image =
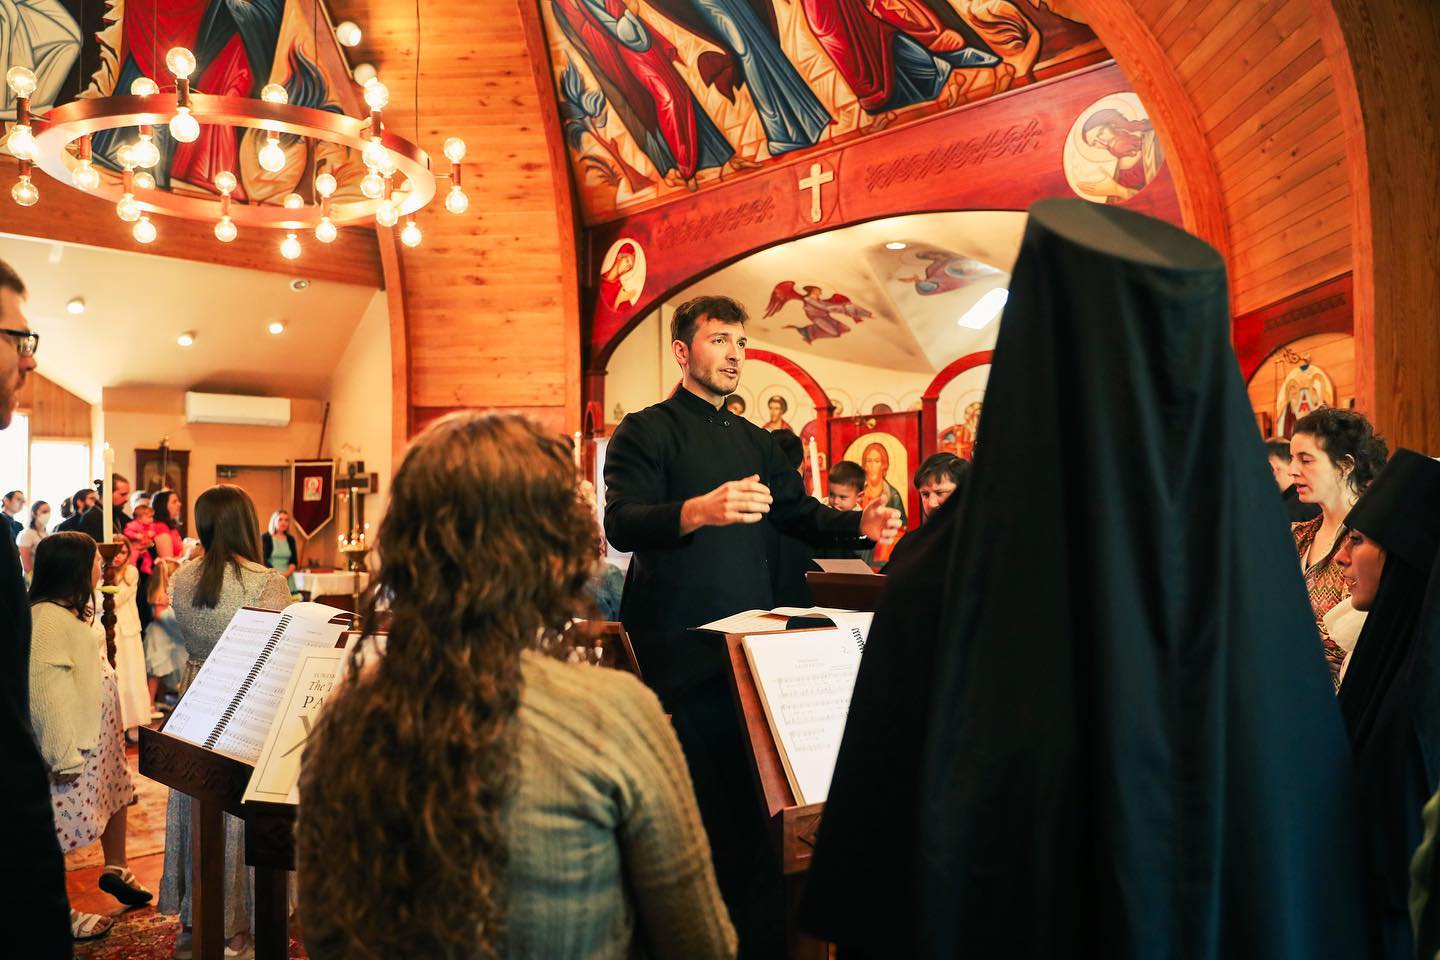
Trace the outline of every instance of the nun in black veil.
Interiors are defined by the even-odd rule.
[[[895,571],[870,633],[813,861],[801,922],[851,955],[1036,960],[1061,957],[1115,960],[1360,960],[1368,955],[1350,753],[1309,607],[1230,342],[1224,265],[1213,248],[1172,226],[1116,208],[1077,200],[1047,200],[1032,206],[997,344],[974,463],[962,500],[952,499],[905,570]],[[932,578],[917,592],[910,580],[917,566]]]
[[[1369,614],[1355,645],[1338,698],[1351,741],[1357,773],[1359,808],[1355,829],[1365,847],[1372,926],[1383,960],[1413,960],[1415,949],[1408,910],[1411,859],[1423,836],[1422,809],[1440,780],[1440,587],[1431,578],[1440,548],[1440,463],[1413,451],[1400,448],[1373,481],[1347,516],[1348,533],[1336,557],[1351,584],[1351,604]]]

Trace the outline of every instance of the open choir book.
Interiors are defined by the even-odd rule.
[[[296,603],[279,612],[248,608],[238,610],[163,728],[163,733],[252,765],[257,763],[298,662],[307,651],[333,651],[354,619],[351,614],[317,603]]]
[[[745,636],[742,646],[786,775],[799,805],[819,804],[826,800],[844,730],[852,693],[868,631],[868,621],[864,630],[854,625],[841,625],[834,628]]]

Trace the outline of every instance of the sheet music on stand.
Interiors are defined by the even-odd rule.
[[[280,612],[244,607],[236,613],[163,728],[165,733],[252,765],[257,762],[286,687],[304,649],[332,649],[354,618],[334,608],[314,603],[296,603]]]

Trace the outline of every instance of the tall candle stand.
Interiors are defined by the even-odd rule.
[[[106,656],[113,669],[115,665],[116,657],[115,629],[117,621],[115,607],[115,597],[118,592],[119,587],[106,584],[100,587],[102,600],[101,623],[104,629],[106,644]],[[102,583],[109,577],[112,563],[119,552],[121,544],[114,542],[96,544],[101,558],[103,574]]]

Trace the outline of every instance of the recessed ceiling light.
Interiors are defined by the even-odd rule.
[[[182,347],[189,347],[193,345],[195,341],[195,333],[186,331],[180,334],[177,338],[177,344]]]
[[[886,249],[898,251],[899,250],[903,250],[907,248],[907,243],[900,241],[890,241],[885,244]]]
[[[984,294],[957,321],[958,326],[978,330],[983,329],[999,316],[1008,299],[1008,289],[998,286]]]
[[[282,321],[277,320],[269,322],[267,329],[271,335],[280,335],[285,329],[285,325]]]
[[[73,315],[79,315],[84,313],[86,309],[86,304],[83,298],[79,297],[75,297],[66,302],[66,308],[67,312]]]
[[[310,285],[309,279],[297,278],[291,280],[289,284],[292,291],[299,292],[306,290]]]

